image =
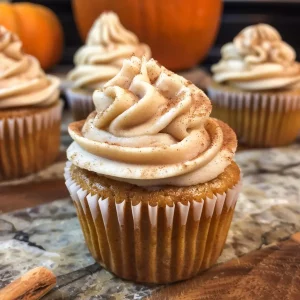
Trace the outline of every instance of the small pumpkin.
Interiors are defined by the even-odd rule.
[[[96,18],[105,10],[112,10],[118,14],[123,25],[128,29],[134,32],[139,38],[143,42],[150,46],[154,57],[163,65],[170,69],[175,70],[186,69],[192,67],[202,60],[210,49],[216,35],[222,10],[222,0],[141,0],[137,1],[129,0],[88,0],[73,0],[73,9],[75,20],[81,36],[84,41],[90,28]]]
[[[54,12],[45,6],[25,2],[23,3],[0,3],[0,25],[2,25],[19,36],[23,43],[23,47],[25,52],[34,56],[39,60],[43,69],[48,69],[57,63],[61,59],[63,48],[63,31],[60,23]]]

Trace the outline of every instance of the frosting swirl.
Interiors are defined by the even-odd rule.
[[[125,58],[129,58],[133,55],[140,57],[145,56],[150,59],[151,55],[151,52],[149,47],[145,44],[140,44],[138,38],[134,34],[123,27],[117,15],[112,12],[102,13],[93,25],[87,37],[86,44],[77,51],[74,57],[74,63],[77,67],[68,74],[69,79],[74,82],[74,88],[87,87],[93,89],[102,87],[105,82],[115,76],[119,71]]]
[[[211,103],[205,94],[199,89],[181,76],[175,74],[161,66],[153,59],[149,60],[133,57],[129,60],[124,60],[122,69],[115,77],[105,84],[102,90],[95,90],[93,97],[96,111],[90,114],[87,120],[73,123],[69,127],[69,132],[74,141],[67,151],[68,159],[77,166],[120,181],[124,181],[141,186],[172,185],[183,186],[192,185],[209,181],[221,174],[231,162],[237,145],[235,134],[227,125],[209,117],[211,110]]]
[[[246,27],[235,37],[232,43],[225,44],[221,49],[221,58],[220,62],[212,66],[213,77],[216,82],[229,84],[240,89],[252,91],[261,90],[284,89],[292,89],[300,87],[300,64],[295,61],[296,54],[293,48],[283,41],[276,29],[266,24],[259,24],[252,26]]]
[[[0,108],[7,108],[29,106],[47,106],[58,100],[59,94],[59,79],[53,76],[46,76],[44,72],[43,72],[37,59],[29,55],[23,53],[22,48],[22,44],[19,38],[14,34],[10,32],[2,26],[0,26]]]

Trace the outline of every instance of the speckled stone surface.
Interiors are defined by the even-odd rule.
[[[58,287],[44,299],[141,299],[151,293],[158,286],[151,286],[139,285],[116,278],[111,274],[95,264],[85,245],[73,205],[69,199],[61,199],[53,203],[29,209],[0,215],[0,288],[28,270],[36,266],[43,265],[53,270],[58,277]],[[296,144],[290,147],[274,149],[242,151],[236,155],[236,159],[242,169],[244,176],[244,186],[238,201],[234,218],[223,254],[219,259],[220,263],[288,237],[295,232],[300,231],[300,145]],[[63,165],[61,162],[55,169],[57,174],[62,174]]]

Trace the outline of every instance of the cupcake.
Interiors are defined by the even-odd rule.
[[[266,24],[259,24],[254,26],[250,26],[241,31],[234,39],[232,43],[225,44],[221,50],[222,59],[218,63],[212,66],[213,81],[208,90],[208,94],[213,104],[213,116],[228,123],[236,132],[240,142],[252,147],[275,147],[289,144],[294,141],[300,128],[300,64],[295,61],[296,55],[292,47],[283,41],[279,33],[272,27]]]
[[[240,171],[233,158],[237,145],[235,133],[224,123],[209,117],[211,110],[211,103],[205,94],[192,83],[160,66],[154,59],[149,60],[133,57],[129,60],[124,60],[122,70],[100,90],[96,90],[93,95],[96,111],[90,114],[86,121],[80,121],[69,124],[69,132],[74,141],[67,150],[68,161],[65,171],[66,185],[74,202],[87,245],[95,260],[119,277],[139,282],[154,283],[167,283],[187,279],[208,268],[216,262],[223,248],[232,218],[241,182]]]
[[[75,54],[74,59],[75,68],[66,76],[71,83],[72,87],[66,90],[67,99],[72,111],[74,120],[80,120],[84,119],[95,109],[92,98],[93,91],[100,88],[109,80],[115,76],[121,69],[122,63],[125,58],[130,58],[133,54],[138,57],[144,56],[150,59],[151,55],[150,48],[146,45],[139,42],[137,36],[123,27],[117,15],[112,12],[105,12],[100,15],[93,25],[89,33],[86,41],[86,45],[82,46]]]
[[[54,161],[58,153],[60,141],[60,125],[62,104],[59,100],[59,79],[52,76],[46,76],[36,58],[22,52],[22,44],[18,37],[0,25],[0,180],[4,180],[16,178],[35,172],[45,167]]]

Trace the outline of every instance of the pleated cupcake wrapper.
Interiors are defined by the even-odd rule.
[[[92,97],[92,93],[90,94],[86,94],[78,92],[76,92],[71,89],[66,89],[66,92],[65,90],[67,100],[72,112],[73,117],[75,121],[86,119],[91,112],[95,110],[95,108]]]
[[[250,146],[267,147],[281,146],[293,142],[296,138],[300,128],[300,95],[276,94],[240,92],[227,92],[223,90],[218,90],[211,87],[208,90],[208,94],[213,104],[213,110],[211,115],[226,122],[235,130],[240,141]]]
[[[43,168],[52,162],[55,158],[59,150],[60,134],[60,124],[62,108],[62,101],[59,104],[41,112],[36,112],[31,115],[21,117],[10,117],[0,119],[0,180],[5,180],[17,178],[37,171]]]
[[[9,134],[10,139],[16,139],[16,137],[23,137],[26,126],[28,129],[28,133],[31,134],[33,133],[34,124],[36,126],[36,130],[39,131],[43,129],[51,127],[55,122],[60,121],[61,118],[62,104],[59,105],[54,107],[50,110],[23,117],[10,118],[4,119],[0,119],[0,140],[4,138],[5,122],[7,122],[7,126]]]
[[[189,278],[208,268],[216,262],[222,251],[232,219],[234,209],[241,186],[241,181],[222,195],[217,194],[200,202],[196,201],[189,201],[185,204],[178,202],[172,206],[162,207],[139,203],[134,206],[132,202],[124,201],[120,203],[91,194],[80,186],[71,178],[70,169],[71,163],[67,163],[65,170],[66,185],[77,209],[78,215],[88,247],[95,260],[112,272],[123,278],[140,282],[159,283],[173,282]]]

